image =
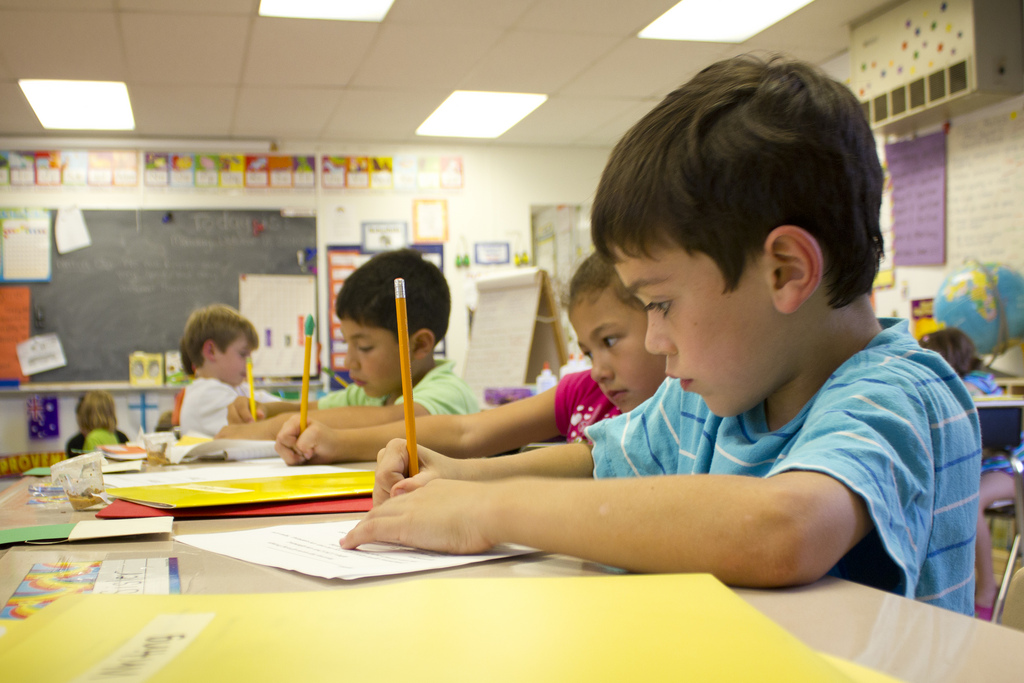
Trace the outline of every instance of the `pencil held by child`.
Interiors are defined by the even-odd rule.
[[[304,359],[301,396],[300,413],[300,427],[302,431],[307,427],[310,371],[312,343],[312,337],[315,327],[315,323],[312,315],[308,314],[305,320],[304,331]]]
[[[413,388],[411,374],[411,360],[406,302],[405,284],[403,278],[396,278],[394,282],[401,372],[402,389],[407,448],[409,453],[409,473],[411,477],[419,472],[417,453],[415,423],[415,409],[413,401]]]

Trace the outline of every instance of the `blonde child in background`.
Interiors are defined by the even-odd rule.
[[[978,618],[990,621],[998,587],[994,575],[991,534],[984,511],[998,501],[1012,499],[1014,495],[1014,485],[1011,466],[1004,453],[985,451],[983,455],[979,488],[979,504],[975,544],[975,614]],[[935,351],[943,356],[974,396],[1000,396],[1004,391],[995,383],[994,374],[982,371],[983,363],[977,355],[975,345],[968,335],[958,328],[945,328],[922,336],[920,341],[921,347]]]
[[[186,387],[180,411],[180,428],[182,434],[198,434],[213,437],[228,423],[228,408],[238,397],[248,397],[246,366],[247,359],[258,346],[258,337],[252,323],[231,306],[215,304],[194,311],[186,323],[180,346],[185,373],[196,375],[194,381]],[[256,391],[256,399],[262,402],[272,402],[280,399],[264,391]]]
[[[66,448],[67,458],[96,450],[102,445],[112,445],[128,442],[128,437],[117,429],[117,424],[114,399],[111,393],[104,391],[89,391],[80,399],[76,407],[76,419],[80,433],[68,441]]]
[[[585,428],[602,420],[631,410],[650,397],[665,378],[665,359],[644,350],[646,315],[638,301],[624,289],[611,263],[594,253],[581,263],[570,282],[568,312],[582,351],[592,360],[591,370],[565,375],[554,389],[486,411],[465,415],[433,415],[417,418],[417,442],[459,458],[490,456],[561,436],[569,442],[586,441]],[[332,429],[314,420],[301,434],[297,416],[288,421],[277,436],[277,451],[289,465],[375,459],[378,451],[391,439],[404,436],[404,422],[357,429]]]

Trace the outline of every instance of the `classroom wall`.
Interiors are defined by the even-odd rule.
[[[450,146],[429,145],[339,144],[327,148],[295,141],[282,143],[278,151],[283,154],[331,154],[389,156],[402,154],[462,156],[464,169],[464,188],[429,192],[406,192],[371,190],[296,192],[211,191],[175,192],[145,188],[75,191],[37,188],[0,190],[0,207],[14,207],[124,209],[288,209],[302,212],[315,211],[317,218],[321,359],[322,368],[328,366],[327,284],[324,257],[327,245],[360,244],[362,221],[397,220],[408,222],[411,236],[412,200],[442,198],[448,201],[449,239],[444,251],[444,269],[452,294],[452,311],[446,349],[447,357],[456,360],[458,372],[464,365],[468,343],[467,289],[475,277],[489,268],[515,268],[511,266],[455,268],[455,253],[472,253],[474,242],[508,241],[513,252],[531,250],[531,206],[539,204],[589,204],[610,150],[548,147]],[[73,412],[76,396],[61,397],[61,436],[55,439],[29,442],[26,426],[26,395],[0,394],[0,454],[62,450],[64,441],[75,433]],[[138,410],[127,407],[138,400],[138,396],[118,398],[118,419],[123,431],[133,436],[139,428]],[[152,425],[159,410],[168,409],[171,394],[148,399],[159,403],[159,409],[150,412],[148,422]],[[39,374],[36,381],[46,382],[46,373]],[[227,153],[234,151],[227,148],[216,151]],[[88,296],[103,297],[102,291]]]
[[[876,310],[880,316],[911,317],[911,301],[935,297],[946,274],[969,258],[1002,262],[1024,275],[1024,252],[1009,245],[1019,243],[1024,230],[1024,176],[1016,170],[1024,164],[1024,148],[1019,143],[1001,148],[996,157],[966,159],[967,153],[953,151],[947,143],[947,189],[946,264],[930,266],[898,266],[894,267],[895,283],[892,288],[874,290]],[[951,220],[948,203],[951,191],[974,191],[970,188],[950,186],[949,167],[956,163],[970,163],[995,174],[1016,219],[1007,228],[1018,235],[996,234],[994,243],[983,245],[986,240],[975,240],[975,235],[991,237],[992,226],[987,215],[975,220]],[[948,125],[951,132],[958,127],[973,126],[987,120],[1001,121],[1024,109],[1024,96],[1017,96],[951,119]],[[1015,376],[1024,376],[1024,357],[1018,345],[993,361],[993,368]],[[892,227],[891,206],[883,205],[882,219],[884,227]],[[916,134],[922,136],[937,132],[940,126],[919,129]],[[884,154],[884,144],[898,139],[878,136],[880,153]],[[888,253],[892,245],[886,245]]]

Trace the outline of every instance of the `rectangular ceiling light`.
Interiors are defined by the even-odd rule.
[[[19,84],[41,124],[47,129],[108,130],[134,130],[135,124],[126,84],[121,82],[21,79]]]
[[[352,21],[381,22],[388,12],[394,0],[260,0],[259,16]]]
[[[548,97],[543,94],[536,94],[472,91],[454,91],[416,130],[417,135],[451,137],[496,138],[505,132],[543,103]]]
[[[638,34],[640,38],[672,40],[741,43],[808,4],[813,0],[682,0]]]

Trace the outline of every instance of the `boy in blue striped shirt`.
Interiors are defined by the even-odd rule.
[[[604,171],[593,206],[592,233],[597,250],[614,262],[622,282],[649,308],[647,350],[667,356],[667,379],[653,398],[629,413],[589,428],[594,450],[576,444],[484,461],[455,461],[421,448],[421,474],[407,480],[405,442],[391,442],[379,460],[375,510],[341,542],[345,548],[372,541],[392,541],[452,552],[474,552],[508,541],[643,572],[706,571],[735,586],[784,586],[809,583],[829,573],[968,614],[973,607],[973,553],[980,457],[978,422],[972,399],[952,369],[936,354],[920,349],[903,321],[875,318],[869,298],[883,246],[878,223],[882,175],[869,125],[849,90],[802,63],[741,57],[714,64],[665,99],[618,143]],[[594,476],[598,481],[553,479]]]

